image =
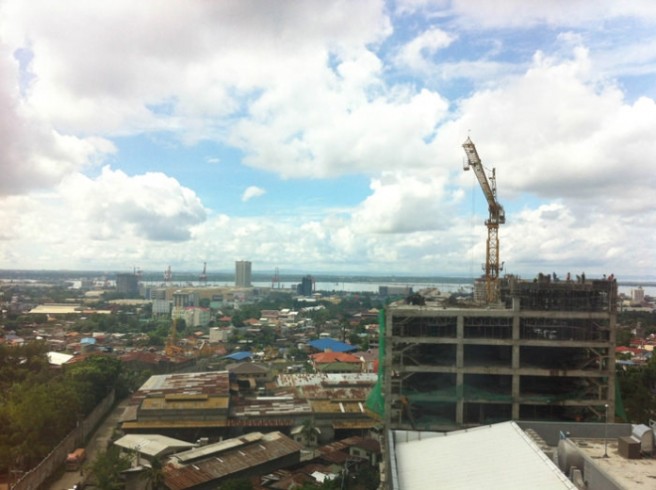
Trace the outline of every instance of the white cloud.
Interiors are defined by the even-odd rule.
[[[163,10],[158,2],[146,0],[135,6],[134,2],[118,0],[109,4],[90,4],[73,0],[58,3],[36,0],[28,5],[18,0],[6,2],[1,26],[11,46],[30,50],[33,54],[31,69],[37,75],[28,92],[30,103],[60,129],[118,134],[132,134],[148,130],[169,130],[188,134],[190,129],[207,137],[225,130],[224,123],[212,129],[217,117],[224,117],[241,110],[239,96],[284,84],[324,63],[329,51],[348,60],[350,51],[361,51],[365,45],[381,41],[391,30],[382,2],[367,0],[345,6],[343,2],[281,2],[268,6],[253,1],[196,2],[169,6]]]
[[[387,174],[380,179],[375,179],[371,185],[372,193],[353,213],[354,226],[366,233],[405,233],[425,230],[446,229],[451,223],[450,214],[442,187],[444,183],[428,178],[423,179],[416,175]]]
[[[632,77],[654,72],[653,36],[614,43],[600,22],[622,16],[618,2],[563,2],[538,4],[516,1],[401,1],[391,7],[383,1],[285,2],[264,5],[257,1],[193,2],[163,8],[155,1],[102,3],[6,0],[0,14],[4,45],[0,49],[0,223],[0,264],[27,264],[31,267],[164,267],[170,263],[197,269],[204,258],[223,257],[227,269],[235,258],[249,258],[261,269],[280,267],[309,270],[452,273],[478,269],[485,252],[485,216],[468,217],[467,191],[481,193],[461,170],[462,144],[469,131],[486,165],[497,168],[499,195],[509,217],[501,232],[501,255],[511,272],[549,266],[644,271],[656,262],[652,248],[656,218],[650,199],[656,180],[650,161],[656,145],[656,104],[645,88],[628,95]],[[289,179],[322,179],[348,175],[367,176],[371,186],[359,203],[340,204],[305,215],[293,207],[294,216],[272,218],[265,213],[248,218],[204,207],[200,192],[222,170],[214,192],[223,185],[244,189],[243,176],[256,183],[259,170]],[[173,144],[182,161],[206,163],[205,169],[163,167],[179,178],[137,169],[117,148],[134,155],[136,134],[167,141],[172,134],[185,145]],[[646,19],[627,19],[646,30],[655,17],[653,4],[642,1],[621,6],[627,15],[644,15]],[[240,196],[253,214],[265,190],[252,185]],[[434,88],[457,78],[467,87],[453,96]],[[202,152],[187,160],[183,151],[200,142]],[[157,167],[155,157],[138,161],[140,169]],[[532,25],[548,25],[547,32],[531,33]],[[525,43],[516,51],[509,41]],[[388,7],[404,14],[395,18]]]
[[[642,248],[643,234],[656,224],[656,219],[653,214],[649,218],[641,217],[643,227],[635,225],[633,217],[608,219],[607,215],[595,212],[580,217],[564,203],[554,203],[540,206],[534,209],[527,209],[513,216],[513,220],[503,229],[500,238],[502,257],[513,271],[532,271],[548,273],[555,271],[562,275],[569,271],[573,274],[593,272],[597,275],[631,271],[635,274],[646,275],[651,271],[656,255],[650,248]]]
[[[499,0],[492,2],[485,0],[398,0],[396,7],[398,13],[407,15],[420,12],[428,16],[456,17],[461,28],[470,29],[512,27],[526,29],[537,24],[544,24],[556,26],[570,26],[588,23],[600,23],[614,18],[631,17],[656,20],[656,5],[650,0],[637,0],[629,2],[619,2],[612,0],[601,0],[594,2],[583,0],[552,0],[548,2],[527,2],[523,0]]]
[[[48,188],[57,184],[66,176],[85,167],[89,166],[115,151],[114,145],[106,139],[91,136],[82,138],[60,133],[34,113],[30,107],[24,104],[20,94],[20,88],[15,82],[18,78],[19,67],[17,61],[11,57],[8,47],[0,44],[0,196],[21,194],[36,189]]]
[[[500,195],[512,197],[527,192],[542,197],[553,198],[557,197],[601,203],[620,196],[633,201],[636,196],[643,195],[656,184],[656,175],[650,171],[649,162],[643,155],[655,152],[656,105],[652,99],[642,98],[630,105],[625,101],[622,93],[616,86],[599,84],[590,74],[589,59],[585,51],[577,49],[572,60],[554,60],[538,55],[533,66],[522,76],[493,89],[478,92],[460,104],[460,119],[444,126],[438,137],[438,147],[455,147],[452,142],[458,137],[464,140],[469,130],[487,167],[496,167]]]
[[[434,150],[430,144],[438,124],[447,113],[448,103],[438,94],[425,90],[418,93],[403,88],[369,101],[363,99],[349,107],[330,91],[307,93],[285,90],[286,94],[268,93],[257,102],[269,106],[264,115],[240,122],[236,127],[233,143],[243,148],[247,153],[244,161],[252,166],[277,172],[286,178],[311,177],[329,177],[352,173],[367,173],[376,174],[381,171],[426,166],[432,163]]]
[[[441,49],[449,46],[454,40],[454,36],[436,27],[431,27],[404,45],[398,54],[396,59],[398,63],[411,70],[419,72],[428,72],[433,62],[429,60]]]
[[[206,212],[200,200],[193,191],[180,185],[176,180],[161,173],[151,173],[130,177],[121,171],[114,171],[105,166],[97,179],[92,179],[79,175],[69,178],[63,183],[60,191],[74,212],[74,218],[85,225],[83,232],[93,240],[107,240],[111,241],[127,238],[143,239],[151,241],[182,241],[191,239],[191,228],[201,223],[206,219]]]
[[[265,190],[259,187],[255,186],[250,186],[245,189],[242,195],[241,201],[246,202],[254,198],[259,197],[265,194],[266,192]]]

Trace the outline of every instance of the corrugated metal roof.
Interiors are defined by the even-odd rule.
[[[297,386],[320,385],[325,387],[332,386],[373,386],[377,381],[377,375],[373,373],[317,373],[315,374],[282,374],[278,376],[277,381],[278,386]]]
[[[247,351],[238,351],[225,356],[224,357],[224,358],[229,359],[240,361],[242,361],[249,358],[252,358],[252,353]]]
[[[367,415],[366,409],[363,403],[359,401],[342,401],[320,400],[312,400],[310,403],[313,412],[317,414],[323,413],[336,414],[356,414]]]
[[[273,432],[265,435],[260,434],[261,438],[249,444],[241,444],[216,454],[180,467],[168,465],[165,469],[165,484],[171,490],[180,490],[209,483],[251,468],[256,468],[261,465],[296,453],[300,456],[301,446],[288,437],[279,432]],[[230,441],[222,441],[226,444]]]
[[[226,410],[229,403],[229,398],[227,397],[214,397],[202,400],[192,399],[183,400],[169,399],[157,397],[147,398],[143,401],[139,411],[147,413],[148,410],[169,410],[173,411],[180,410]]]
[[[320,351],[329,350],[335,352],[347,352],[356,351],[357,347],[353,346],[353,345],[338,341],[334,339],[327,338],[325,339],[321,339],[315,340],[308,342],[311,347]]]
[[[123,422],[121,426],[123,430],[170,429],[206,428],[215,428],[228,426],[228,422],[224,417],[223,419],[209,420],[185,420],[181,419],[171,420],[157,420],[129,421]]]
[[[366,429],[373,428],[381,424],[381,422],[373,419],[369,420],[356,419],[358,420],[353,420],[333,421],[332,425],[334,429],[338,430],[341,429]]]
[[[212,395],[217,395],[228,396],[229,392],[228,371],[208,371],[210,372],[186,373],[181,373],[151,376],[140,388],[138,392],[144,392],[150,394],[170,392],[183,393],[206,393]]]
[[[189,442],[184,441],[161,435],[151,434],[128,434],[115,441],[114,444],[125,449],[134,450],[142,454],[152,457],[156,457],[165,452],[189,448],[195,445]]]
[[[312,413],[310,405],[306,400],[292,399],[281,399],[277,398],[273,399],[244,399],[234,398],[231,404],[230,411],[231,417],[277,417],[283,415],[296,415],[300,416]]]
[[[446,437],[437,437],[407,442],[395,441],[396,467],[398,479],[394,487],[405,490],[423,490],[429,488],[447,488],[451,490],[469,490],[473,488],[483,488],[487,490],[547,490],[564,489],[575,490],[576,488],[558,468],[513,421],[448,433]]]
[[[253,432],[240,437],[214,443],[203,446],[179,453],[174,457],[182,463],[187,463],[194,460],[208,457],[230,449],[261,440],[263,436],[263,434],[259,432]]]

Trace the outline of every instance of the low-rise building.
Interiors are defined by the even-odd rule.
[[[176,454],[164,470],[164,483],[169,490],[204,489],[212,489],[228,479],[246,476],[263,475],[279,469],[299,464],[302,446],[278,431],[265,434],[255,432],[239,437],[203,446]]]
[[[222,434],[227,424],[229,404],[229,376],[227,371],[212,371],[197,373],[183,373],[151,376],[133,396],[121,419],[121,429],[127,433],[160,433],[185,439],[192,439],[201,431],[207,435]]]

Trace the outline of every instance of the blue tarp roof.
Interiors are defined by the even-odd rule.
[[[80,341],[81,344],[96,344],[96,339],[92,337],[84,337],[86,338],[82,338]]]
[[[313,340],[308,343],[311,347],[320,351],[324,351],[328,350],[334,352],[348,352],[357,350],[357,347],[353,346],[353,345],[338,341],[334,339],[326,338],[325,339]]]
[[[252,357],[252,353],[248,351],[238,351],[225,356],[223,357],[229,359],[230,359],[238,361],[241,361]]]

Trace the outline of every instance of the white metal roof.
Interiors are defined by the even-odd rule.
[[[165,436],[154,434],[128,434],[115,441],[114,444],[125,449],[134,450],[142,454],[152,457],[156,457],[165,452],[170,452],[174,450],[186,449],[194,446],[195,444]]]
[[[60,366],[71,360],[74,356],[73,355],[57,352],[51,351],[47,353],[48,360],[50,364]]]
[[[534,490],[577,489],[558,468],[513,421],[449,433],[445,436],[405,442],[395,439],[395,448],[398,488],[405,490],[422,490],[430,488],[447,488],[451,490],[468,490],[476,488],[491,490],[530,489]]]

